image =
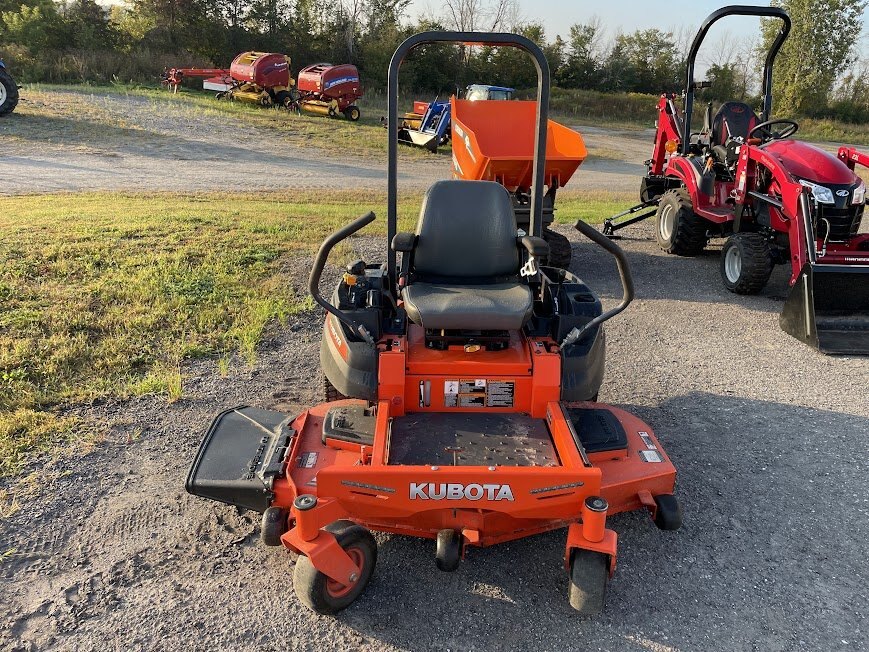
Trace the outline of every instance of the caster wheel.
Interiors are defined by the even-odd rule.
[[[661,530],[670,531],[678,530],[682,524],[682,512],[680,504],[672,494],[662,494],[654,497],[657,508],[656,515],[654,521],[656,526]]]
[[[261,540],[265,546],[277,546],[281,545],[281,537],[288,529],[288,519],[289,515],[286,509],[276,507],[270,507],[264,512],[261,523]]]
[[[438,569],[445,572],[452,572],[457,570],[461,559],[462,547],[462,537],[460,533],[454,530],[449,529],[445,529],[438,532],[436,547],[436,564]]]
[[[334,614],[344,609],[354,602],[364,591],[371,577],[376,563],[377,553],[376,543],[371,533],[365,528],[348,521],[338,521],[323,528],[334,534],[339,544],[361,570],[360,576],[353,584],[345,585],[330,578],[316,569],[308,557],[300,556],[296,563],[293,580],[296,595],[305,606],[320,614]]]
[[[595,615],[601,612],[604,608],[609,571],[609,557],[603,553],[582,549],[575,549],[571,555],[570,570],[569,598],[570,606],[583,615]]]

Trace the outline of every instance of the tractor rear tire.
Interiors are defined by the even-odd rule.
[[[726,241],[721,253],[720,266],[721,277],[726,288],[731,292],[744,295],[755,294],[763,289],[767,283],[774,266],[774,260],[768,239],[761,234],[748,232],[742,232],[731,235]]]
[[[377,545],[370,531],[349,521],[338,521],[325,527],[325,530],[334,534],[339,544],[361,569],[360,576],[352,586],[343,586],[316,569],[308,557],[302,555],[297,559],[293,579],[294,589],[299,600],[310,609],[320,614],[334,614],[344,609],[357,599],[365,589],[373,573],[377,557]]]
[[[708,242],[706,221],[695,213],[688,192],[684,187],[667,191],[662,196],[656,214],[656,238],[661,249],[668,253],[681,256],[695,256],[701,253]]]
[[[567,270],[570,265],[572,254],[572,249],[571,244],[568,238],[562,234],[547,228],[543,230],[543,239],[549,244],[550,252],[546,264],[553,267]]]
[[[330,402],[347,399],[347,397],[339,392],[331,383],[325,375],[323,377],[325,402]]]
[[[19,101],[19,95],[18,86],[9,74],[5,69],[0,69],[0,116],[11,113],[15,108]]]
[[[600,552],[583,549],[576,549],[571,553],[570,570],[569,597],[570,606],[583,615],[597,615],[603,610],[605,604],[607,583],[609,575],[609,556]]]

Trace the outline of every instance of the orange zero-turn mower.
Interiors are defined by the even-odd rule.
[[[531,40],[512,34],[429,32],[411,36],[397,49],[389,68],[389,125],[397,122],[398,70],[407,53],[424,43],[449,42],[517,47],[532,55],[539,75],[530,235],[518,235],[511,197],[503,185],[490,181],[439,180],[426,193],[415,233],[397,233],[397,140],[395,131],[388,132],[388,242],[387,263],[349,265],[329,302],[319,294],[318,284],[331,248],[376,219],[371,212],[326,238],[315,260],[308,286],[315,300],[327,311],[320,355],[330,400],[293,417],[252,407],[229,408],[214,420],[198,452],[185,486],[192,494],[262,512],[262,541],[299,553],[293,580],[298,599],[318,613],[336,613],[360,596],[373,574],[378,551],[372,530],[436,540],[436,566],[453,572],[470,547],[483,547],[567,527],[565,557],[571,605],[585,615],[603,608],[607,580],[616,567],[617,535],[605,525],[608,515],[645,508],[662,530],[675,530],[681,525],[681,510],[673,494],[676,470],[649,426],[625,411],[596,402],[604,371],[604,322],[625,309],[634,293],[626,259],[619,247],[581,221],[576,228],[616,257],[624,291],[622,303],[605,313],[597,296],[571,272],[539,265],[549,251],[541,235],[546,133],[550,78],[545,56]]]

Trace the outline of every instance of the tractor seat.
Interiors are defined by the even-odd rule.
[[[516,223],[510,196],[504,187],[495,182],[447,180],[437,182],[430,187],[423,202],[415,234],[399,232],[391,243],[394,250],[403,252],[402,273],[407,282],[401,294],[409,320],[427,329],[498,331],[521,329],[531,316],[533,303],[531,290],[519,275],[521,261]]]
[[[723,104],[719,109],[712,121],[711,140],[712,145],[724,145],[729,138],[747,138],[749,132],[761,121],[749,105],[741,102],[730,101]]]

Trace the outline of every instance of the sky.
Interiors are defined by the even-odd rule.
[[[584,0],[518,0],[522,20],[541,22],[549,40],[560,34],[566,41],[571,24],[587,22],[593,16],[599,17],[609,37],[621,30],[627,33],[639,29],[657,28],[666,31],[675,31],[684,27],[692,36],[699,28],[704,18],[717,9],[728,4],[768,6],[769,1],[747,0],[675,0],[662,2],[654,0],[608,0],[603,2]],[[746,34],[750,35],[759,34],[759,19],[744,17],[728,17],[714,25],[707,36],[706,44],[714,44],[726,33],[738,38]],[[412,0],[410,7],[410,17],[442,14],[441,3],[436,0]],[[863,53],[869,50],[869,35],[865,24],[863,36],[858,46]],[[666,7],[670,10],[658,16],[654,10],[660,7]]]

